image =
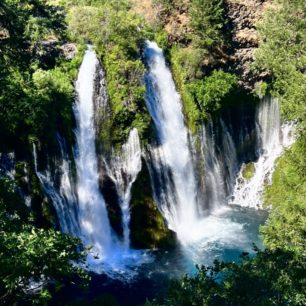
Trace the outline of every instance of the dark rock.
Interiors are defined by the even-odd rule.
[[[118,236],[123,237],[122,216],[122,212],[119,204],[119,200],[115,184],[107,175],[103,175],[105,176],[100,177],[100,188],[106,203],[106,206],[108,213],[109,220],[112,227],[117,234]]]
[[[139,249],[169,248],[176,246],[176,237],[175,233],[168,229],[166,224],[153,198],[153,194],[150,181],[150,177],[148,169],[144,160],[143,161],[142,169],[132,187],[132,196],[130,204],[131,214],[130,228],[131,234],[131,243],[134,248]]]

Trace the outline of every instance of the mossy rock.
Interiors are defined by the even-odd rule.
[[[131,243],[134,248],[139,249],[171,248],[176,245],[176,238],[175,233],[169,230],[153,198],[153,194],[151,186],[149,172],[145,162],[143,161],[142,169],[137,178],[132,188],[132,196],[130,204],[131,210],[131,219],[130,223],[131,239]]]
[[[255,170],[255,166],[253,162],[250,162],[246,164],[245,163],[242,173],[243,178],[244,178],[249,181],[254,175],[256,168]]]

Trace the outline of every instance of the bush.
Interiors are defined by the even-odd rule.
[[[62,285],[78,279],[84,284],[88,278],[84,270],[74,263],[85,263],[85,252],[80,252],[81,240],[63,234],[52,229],[44,229],[35,227],[32,222],[30,215],[17,193],[16,187],[10,179],[2,178],[0,181],[0,288],[0,303],[6,305],[43,304],[51,297],[48,287],[51,281],[55,286],[56,290],[60,289]]]
[[[222,107],[222,103],[226,103],[226,97],[236,88],[237,84],[237,80],[236,76],[225,72],[221,70],[214,70],[212,75],[200,81],[196,81],[189,84],[188,87],[189,90],[192,94],[200,110],[204,116],[208,113],[213,113],[217,111]]]

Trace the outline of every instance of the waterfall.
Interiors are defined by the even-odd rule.
[[[225,170],[224,178],[226,186],[226,196],[228,197],[232,192],[234,187],[234,183],[238,168],[238,161],[237,150],[231,134],[229,129],[226,125],[222,119],[220,119],[220,124],[222,128],[222,156],[224,160],[224,172]]]
[[[161,181],[166,179],[166,184],[174,187],[167,189],[168,193],[159,198],[165,200],[159,203],[159,204],[168,222],[169,226],[172,230],[176,231],[179,236],[183,236],[189,232],[190,225],[197,221],[196,185],[190,150],[189,151],[188,133],[185,126],[180,97],[176,90],[170,71],[166,64],[164,56],[162,51],[155,42],[146,42],[145,59],[148,66],[149,70],[145,77],[147,90],[146,101],[148,109],[154,122],[158,134],[159,148],[151,150],[150,154],[158,168],[157,172],[161,177],[161,172],[170,174],[158,179]]]
[[[77,148],[75,156],[78,182],[77,183],[78,209],[79,225],[80,225],[82,238],[85,243],[93,246],[93,250],[98,253],[99,258],[102,260],[107,256],[110,250],[112,241],[112,235],[106,208],[105,202],[99,188],[98,177],[98,171],[95,141],[95,130],[93,117],[94,115],[94,82],[99,62],[94,51],[89,47],[85,54],[83,61],[80,68],[76,84],[77,98],[74,109],[77,124],[77,128],[75,132],[76,136]]]
[[[8,177],[12,180],[14,180],[15,176],[15,154],[14,152],[6,153],[1,153],[0,151],[0,179],[2,176],[6,176]]]
[[[52,175],[49,166],[43,171],[39,171],[38,168],[37,151],[36,146],[33,142],[33,147],[34,169],[37,176],[46,194],[52,202],[53,206],[55,209],[58,219],[60,228],[62,232],[78,237],[80,233],[77,219],[76,204],[76,199],[74,193],[72,189],[73,181],[72,183],[70,164],[68,160],[67,154],[61,149],[61,163],[59,166],[57,174],[59,177],[60,185],[56,184],[54,177],[56,175]]]
[[[204,216],[213,211],[221,208],[228,203],[228,199],[233,189],[236,176],[238,169],[238,159],[235,144],[231,134],[232,133],[231,129],[227,126],[221,118],[214,120],[210,119],[207,124],[203,124],[198,134],[194,136],[194,142],[198,141],[199,145],[198,156],[196,154],[197,166],[200,170],[198,172],[198,176],[202,183],[200,187],[204,204],[205,211],[203,213]]]
[[[129,205],[131,197],[131,190],[132,186],[136,179],[139,172],[140,172],[142,164],[141,161],[141,151],[139,138],[137,129],[135,128],[130,131],[129,137],[126,143],[122,147],[122,151],[120,155],[113,154],[112,160],[110,161],[110,165],[107,169],[107,172],[111,179],[115,182],[116,188],[119,198],[120,205],[122,213],[123,233],[123,241],[125,249],[128,249],[130,246],[130,231],[129,227],[130,219],[130,212]]]
[[[216,145],[214,139],[212,122],[211,121],[209,126],[202,125],[202,130],[199,138],[200,142],[200,150],[202,158],[204,162],[204,174],[204,189],[205,199],[209,209],[215,209],[225,204],[226,196],[225,191],[223,170],[221,161],[216,151]]]
[[[294,142],[293,123],[281,123],[279,107],[277,100],[271,97],[265,97],[260,104],[257,111],[257,142],[259,159],[254,164],[254,172],[251,178],[245,178],[243,174],[247,165],[243,164],[241,169],[237,177],[232,199],[231,203],[246,207],[261,208],[262,206],[262,202],[261,198],[265,184],[271,184],[272,180],[272,176],[277,158],[281,156],[285,148],[289,147]]]

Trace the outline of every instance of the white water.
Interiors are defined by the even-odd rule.
[[[76,136],[77,143],[76,162],[78,182],[77,183],[78,209],[79,224],[80,226],[82,239],[86,245],[93,245],[93,251],[97,253],[100,261],[104,260],[110,255],[113,238],[108,218],[105,202],[99,188],[97,160],[95,144],[95,130],[93,117],[94,115],[94,82],[97,69],[99,63],[94,51],[89,48],[86,52],[80,68],[76,84],[77,100],[74,110],[77,123]]]
[[[147,94],[146,101],[148,109],[154,121],[157,130],[160,143],[160,147],[150,153],[159,164],[164,173],[169,169],[171,177],[166,183],[170,185],[172,179],[173,189],[175,196],[175,201],[172,195],[164,195],[167,199],[160,204],[170,228],[176,232],[181,239],[185,236],[189,236],[190,224],[197,222],[197,209],[196,196],[197,192],[192,162],[188,142],[188,134],[184,122],[180,97],[176,90],[169,68],[166,65],[164,56],[162,50],[153,42],[146,42],[145,56],[149,71],[146,77]]]
[[[221,162],[216,153],[216,147],[214,141],[214,135],[209,135],[208,128],[203,125],[202,130],[200,135],[201,155],[204,162],[204,185],[205,201],[206,199],[208,208],[211,210],[218,208],[225,204],[226,196],[225,191],[223,170]],[[211,125],[211,131],[213,128]]]
[[[71,188],[72,184],[70,174],[70,168],[67,156],[61,150],[62,156],[62,162],[59,167],[60,187],[60,192],[58,189],[51,174],[51,172],[48,168],[42,172],[38,170],[38,166],[36,145],[33,142],[33,150],[34,166],[35,172],[43,187],[45,192],[51,200],[54,207],[56,211],[59,222],[60,227],[62,232],[76,236],[80,234],[79,229],[76,210],[75,204],[76,205],[75,197],[73,202],[72,200],[73,196],[73,192]]]
[[[123,233],[123,240],[124,248],[127,249],[130,247],[130,230],[129,226],[130,220],[130,210],[129,206],[131,197],[131,190],[132,186],[136,179],[139,172],[140,172],[142,164],[141,161],[141,150],[139,138],[137,129],[133,128],[130,132],[129,137],[126,143],[122,147],[122,152],[118,155],[113,157],[108,168],[108,174],[113,181],[115,182],[116,188],[119,198],[120,205],[122,213]]]
[[[279,107],[277,100],[269,97],[267,97],[262,100],[257,113],[257,132],[259,152],[259,159],[254,164],[255,170],[253,176],[248,180],[242,176],[245,165],[243,165],[237,177],[232,199],[231,203],[246,207],[258,208],[262,208],[262,195],[265,184],[271,184],[272,180],[272,176],[277,158],[281,156],[285,148],[289,147],[294,142],[293,123],[281,123]]]
[[[94,107],[94,90],[95,86],[94,82],[97,71],[100,67],[95,52],[89,47],[85,54],[82,64],[80,68],[76,86],[78,97],[75,107],[75,114],[77,125],[76,135],[77,141],[76,164],[78,180],[77,185],[79,223],[81,231],[81,237],[85,245],[89,245],[93,246],[93,252],[88,257],[88,261],[90,269],[98,273],[107,273],[109,276],[119,278],[129,278],[135,276],[135,269],[140,265],[151,260],[151,257],[144,252],[129,249],[129,226],[130,214],[129,209],[130,193],[131,187],[141,167],[141,153],[137,129],[131,131],[128,141],[122,148],[122,155],[115,161],[116,169],[114,177],[121,201],[121,207],[123,215],[124,239],[123,245],[115,235],[112,230],[109,221],[105,202],[100,190],[98,180],[98,168],[95,144]]]

